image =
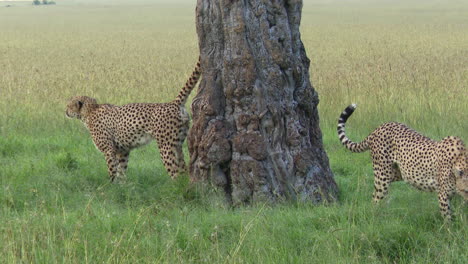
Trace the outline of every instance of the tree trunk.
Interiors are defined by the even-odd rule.
[[[317,109],[318,95],[309,81],[309,62],[299,34],[302,5],[302,0],[243,0],[198,0],[196,18],[201,58],[202,80],[192,104],[193,124],[188,137],[190,156],[190,175],[192,181],[203,181],[223,188],[233,205],[261,201],[274,201],[289,199],[318,202],[334,200],[338,191],[323,146]]]

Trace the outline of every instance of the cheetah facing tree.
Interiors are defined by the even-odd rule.
[[[383,124],[375,130],[360,143],[356,143],[349,140],[345,133],[345,123],[357,106],[354,104],[347,107],[342,113],[338,121],[338,135],[340,140],[345,147],[353,152],[362,152],[370,149],[372,158],[374,174],[374,191],[373,198],[374,202],[378,202],[386,196],[390,182],[404,180],[420,190],[429,191],[437,191],[438,195],[440,210],[446,220],[451,220],[450,198],[457,192],[466,200],[468,199],[467,153],[465,145],[460,138],[449,136],[438,142],[424,136],[402,124],[393,122]]]
[[[76,96],[69,100],[66,111],[66,116],[70,118],[76,118],[82,121],[88,129],[95,145],[105,156],[111,181],[124,181],[130,150],[145,145],[153,139],[157,141],[164,166],[173,179],[179,171],[185,170],[185,163],[182,150],[182,145],[187,135],[189,127],[189,116],[184,106],[188,96],[200,78],[200,59],[191,76],[174,101],[167,103],[134,103],[121,106],[116,106],[108,104],[98,104],[95,99],[85,96]]]

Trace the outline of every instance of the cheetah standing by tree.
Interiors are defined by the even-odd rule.
[[[95,145],[105,156],[111,181],[124,181],[130,150],[145,145],[153,139],[157,141],[164,166],[173,179],[179,171],[185,170],[185,163],[182,150],[182,145],[187,135],[189,127],[189,116],[184,106],[188,96],[200,78],[200,59],[191,76],[174,101],[167,103],[134,103],[121,106],[116,106],[108,104],[98,104],[95,99],[85,96],[76,96],[69,100],[66,111],[66,115],[71,118],[76,118],[82,121],[88,129]]]
[[[360,143],[355,143],[348,139],[345,133],[345,123],[357,106],[354,104],[347,107],[340,116],[337,127],[339,139],[346,148],[354,152],[362,152],[370,149],[373,163],[374,177],[374,191],[373,198],[374,202],[378,202],[386,196],[390,182],[403,180],[408,182],[418,189],[426,191],[437,191],[441,213],[447,221],[451,219],[450,198],[457,192],[468,201],[467,155],[466,148],[460,137],[447,137],[438,142],[424,136],[402,124],[393,122],[384,124],[376,129]]]

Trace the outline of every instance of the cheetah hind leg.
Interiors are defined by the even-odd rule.
[[[125,183],[126,181],[126,171],[128,166],[129,152],[118,152],[116,155],[116,157],[118,161],[118,165],[116,179],[115,178],[116,183]]]
[[[178,173],[185,172],[186,170],[186,166],[184,158],[184,156],[182,148],[182,143],[178,142],[174,148],[174,153],[176,154],[176,158],[177,164],[176,162],[177,171]]]
[[[374,188],[373,199],[374,203],[380,202],[388,193],[388,189],[391,182],[400,180],[401,174],[398,168],[391,163],[387,163],[382,166],[381,164],[373,163],[374,177]]]
[[[118,160],[116,157],[116,153],[113,151],[107,151],[105,154],[106,161],[108,169],[109,179],[110,177],[111,182],[115,183],[119,182],[120,179],[118,170],[119,164]]]
[[[186,136],[187,138],[188,127],[188,123],[181,128],[180,127],[178,138],[174,147],[175,148],[174,150],[178,161],[177,165],[179,173],[180,172],[186,172],[187,170],[184,158],[183,149],[183,141],[184,143]]]
[[[178,168],[177,163],[178,165],[178,160],[176,155],[174,145],[169,142],[161,142],[159,145],[159,149],[161,158],[166,169],[168,173],[171,177],[173,180],[177,176]]]

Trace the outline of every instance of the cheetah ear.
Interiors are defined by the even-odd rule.
[[[83,102],[81,101],[79,101],[77,102],[78,106],[78,110],[82,110],[81,109],[83,105]]]

